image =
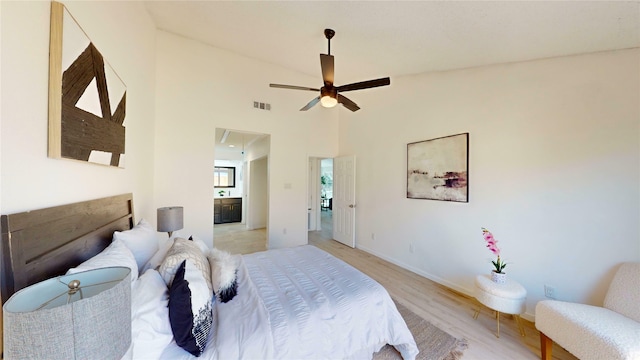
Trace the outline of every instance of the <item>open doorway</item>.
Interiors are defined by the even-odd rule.
[[[313,157],[309,159],[309,178],[308,221],[308,230],[319,232],[321,238],[331,239],[333,232],[333,159]]]
[[[214,188],[213,206],[214,210],[213,228],[214,236],[214,246],[232,253],[248,253],[266,250],[268,246],[268,233],[267,228],[268,220],[268,162],[270,147],[270,135],[217,128],[215,139]]]
[[[320,224],[322,236],[328,238],[332,238],[333,232],[333,220],[332,216],[333,208],[333,159],[322,159],[320,162],[320,186],[321,190],[320,205]]]

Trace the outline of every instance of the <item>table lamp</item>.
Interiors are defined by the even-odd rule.
[[[131,343],[131,270],[126,267],[106,267],[53,278],[32,285],[17,292],[10,297],[3,306],[4,328],[4,358],[11,359],[120,359],[127,351]]]
[[[179,206],[173,206],[171,207],[163,207],[157,209],[157,231],[162,232],[168,232],[170,238],[174,230],[175,231],[183,228],[183,207]]]

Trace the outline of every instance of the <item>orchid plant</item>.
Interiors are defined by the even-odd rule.
[[[503,269],[505,268],[507,264],[501,260],[500,255],[500,250],[497,246],[497,241],[491,232],[485,228],[482,227],[483,237],[487,244],[486,246],[491,252],[497,256],[497,260],[492,262],[495,268],[496,273],[502,273]]]

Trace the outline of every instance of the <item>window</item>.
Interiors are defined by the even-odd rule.
[[[235,167],[220,167],[216,166],[214,169],[214,187],[231,188],[235,187]]]

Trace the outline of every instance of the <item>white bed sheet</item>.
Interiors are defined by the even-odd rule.
[[[386,290],[379,284],[356,269],[327,253],[312,246],[273,250],[243,256],[238,272],[238,293],[235,298],[227,303],[216,303],[214,307],[214,326],[206,348],[200,358],[217,360],[238,359],[372,359],[372,354],[388,343],[395,346],[405,359],[414,359],[418,352],[414,339]],[[195,358],[172,342],[162,352],[161,359],[190,359]]]

